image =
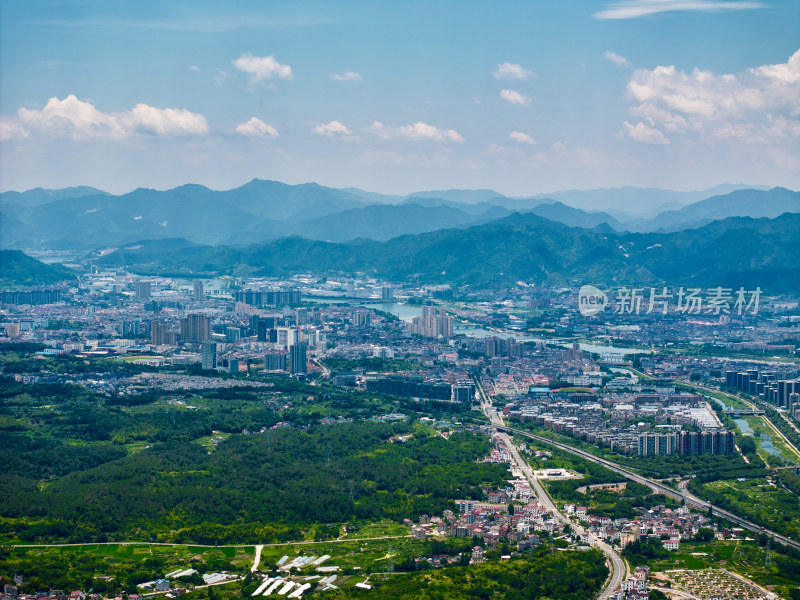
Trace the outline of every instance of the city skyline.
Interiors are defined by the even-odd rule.
[[[392,7],[351,2],[335,7],[319,3],[236,4],[223,10],[206,3],[114,3],[78,2],[7,4],[2,7],[2,182],[2,190],[92,185],[117,194],[139,187],[169,188],[190,182],[227,190],[255,177],[404,194],[423,189],[491,188],[508,195],[529,195],[564,189],[626,186],[701,189],[725,182],[800,188],[800,38],[797,34],[800,6],[791,2],[632,0],[624,2],[574,2],[567,5],[509,3],[501,6],[408,3]]]

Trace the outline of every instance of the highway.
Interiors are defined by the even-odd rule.
[[[637,474],[616,463],[560,442],[522,430],[508,427],[502,427],[505,430],[555,447],[601,465],[631,480],[649,486],[655,493],[661,493],[673,498],[685,501],[688,506],[704,511],[711,507],[714,513],[741,527],[756,532],[765,534],[777,542],[800,550],[800,543],[770,530],[764,528],[719,507],[711,505],[685,490],[675,490],[658,482]]]
[[[477,388],[481,397],[481,406],[484,413],[490,420],[493,426],[498,427],[498,433],[508,449],[517,468],[529,482],[540,504],[560,523],[570,525],[579,536],[586,533],[582,526],[571,523],[565,515],[560,512],[528,464],[521,456],[516,446],[506,432],[506,428],[502,419],[492,404],[479,381],[476,378]],[[610,568],[610,576],[598,597],[599,600],[603,600],[607,598],[616,590],[620,588],[624,579],[630,574],[627,562],[609,545],[593,534],[589,534],[590,545],[601,550],[606,555]]]

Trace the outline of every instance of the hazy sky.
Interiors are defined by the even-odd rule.
[[[800,187],[800,3],[796,0],[604,0],[284,2],[262,0],[253,2],[66,0],[0,0],[0,189],[88,185],[119,193],[138,187],[167,188],[190,182],[227,190],[255,177],[397,193],[434,188],[493,188],[502,193],[520,195],[564,189],[634,185],[696,190],[724,182]]]

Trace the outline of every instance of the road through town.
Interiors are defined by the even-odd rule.
[[[559,522],[563,524],[570,524],[578,535],[585,536],[587,532],[579,525],[572,524],[566,516],[560,512],[534,472],[520,454],[518,449],[508,434],[500,429],[498,433],[508,449],[515,466],[529,482],[539,503]],[[621,587],[623,581],[629,574],[628,565],[613,548],[592,534],[588,534],[589,544],[602,551],[607,557],[611,573],[598,598],[600,600],[610,597],[613,592]],[[481,408],[494,427],[504,428],[504,422],[492,404],[480,383],[476,381],[481,400]]]

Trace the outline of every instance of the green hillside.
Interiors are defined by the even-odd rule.
[[[75,279],[75,273],[71,270],[60,265],[49,265],[41,262],[29,256],[18,250],[0,250],[0,287],[6,290],[21,287],[39,285],[47,285],[66,280]]]
[[[760,286],[774,292],[796,289],[800,283],[800,214],[785,214],[775,219],[731,218],[711,223],[701,228],[671,233],[614,233],[607,230],[572,228],[532,214],[515,213],[504,219],[466,229],[452,229],[399,237],[383,242],[366,241],[335,244],[292,237],[246,247],[182,246],[180,251],[165,251],[161,242],[145,242],[133,249],[108,254],[96,261],[110,266],[126,266],[143,273],[164,272],[211,272],[273,276],[302,272],[366,272],[389,280],[481,286],[512,285],[518,281],[564,285],[591,283],[602,285],[641,285]]]

